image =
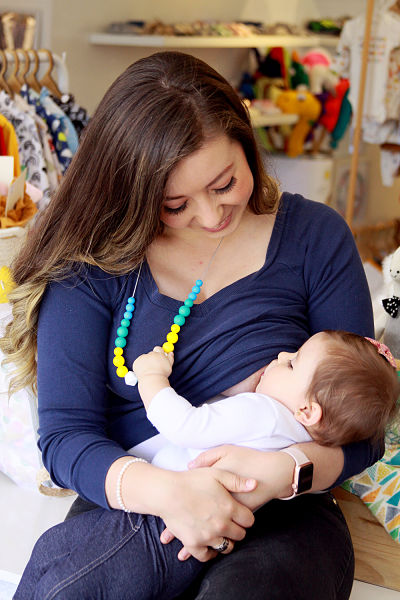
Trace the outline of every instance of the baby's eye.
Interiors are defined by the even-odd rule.
[[[164,205],[163,209],[164,207],[165,212],[170,214],[175,215],[179,214],[185,210],[187,206],[187,202],[186,200],[183,204],[178,207],[174,208]]]
[[[213,191],[217,194],[223,194],[228,192],[236,185],[237,181],[237,180],[233,175],[232,177],[227,185],[221,188],[218,188]]]
[[[290,359],[288,365],[290,369],[293,369],[293,361],[291,360]]]

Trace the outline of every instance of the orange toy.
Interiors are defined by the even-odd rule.
[[[295,157],[303,153],[305,140],[313,125],[320,115],[321,109],[321,104],[315,96],[306,90],[288,90],[282,92],[277,99],[277,106],[285,113],[298,114],[299,120],[292,130],[287,139],[287,145],[286,152],[288,156]]]

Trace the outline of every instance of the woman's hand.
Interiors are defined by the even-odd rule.
[[[200,561],[204,562],[216,556],[217,552],[210,547],[220,545],[223,537],[236,541],[243,539],[247,528],[253,525],[254,517],[251,511],[233,497],[232,493],[245,496],[257,487],[257,482],[253,479],[247,479],[217,468],[205,468],[176,473],[173,477],[170,500],[164,503],[160,515],[168,528],[161,536],[162,543],[168,543],[174,536],[182,542],[183,546],[178,555],[179,560],[185,560],[191,555]],[[230,544],[228,551],[232,550],[234,544]]]
[[[293,459],[285,453],[273,452],[265,452],[244,447],[229,445],[222,445],[206,451],[201,454],[188,465],[191,470],[203,467],[216,467],[246,477],[251,477],[257,480],[258,484],[254,490],[245,494],[238,492],[233,493],[234,498],[253,511],[272,499],[286,497],[292,494],[291,484],[293,477]]]

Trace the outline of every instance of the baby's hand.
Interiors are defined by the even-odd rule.
[[[174,360],[173,352],[166,354],[162,348],[157,346],[149,353],[140,355],[133,363],[133,370],[137,377],[140,383],[141,378],[151,375],[162,376],[168,378],[171,373]]]

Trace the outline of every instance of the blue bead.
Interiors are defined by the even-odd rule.
[[[127,304],[125,308],[127,312],[133,312],[135,307],[131,304]]]
[[[193,300],[188,298],[188,299],[185,300],[184,303],[185,306],[192,307],[193,305]]]
[[[117,337],[115,341],[115,346],[118,347],[123,348],[125,347],[127,342],[125,338],[123,337]]]
[[[203,285],[203,281],[201,280],[196,280],[196,281],[195,285],[199,287],[201,287]]]
[[[122,326],[117,329],[117,335],[124,338],[128,336],[128,328]]]
[[[124,314],[124,319],[130,320],[132,317],[132,312],[129,312],[127,310]]]
[[[193,300],[196,300],[197,296],[197,294],[193,292],[191,292],[190,294],[189,292],[188,299],[195,301]]]
[[[197,294],[200,292],[200,287],[196,285],[192,287],[192,292],[193,292]]]
[[[185,321],[185,317],[182,315],[179,314],[174,317],[174,323],[180,326],[184,325]]]
[[[130,304],[134,304],[135,303],[135,299],[134,297],[130,297],[127,302]]]
[[[130,319],[127,319],[125,318],[121,320],[121,326],[125,327],[129,327],[130,323]]]
[[[179,314],[185,317],[189,316],[190,312],[190,308],[186,306],[181,306],[179,309]]]

